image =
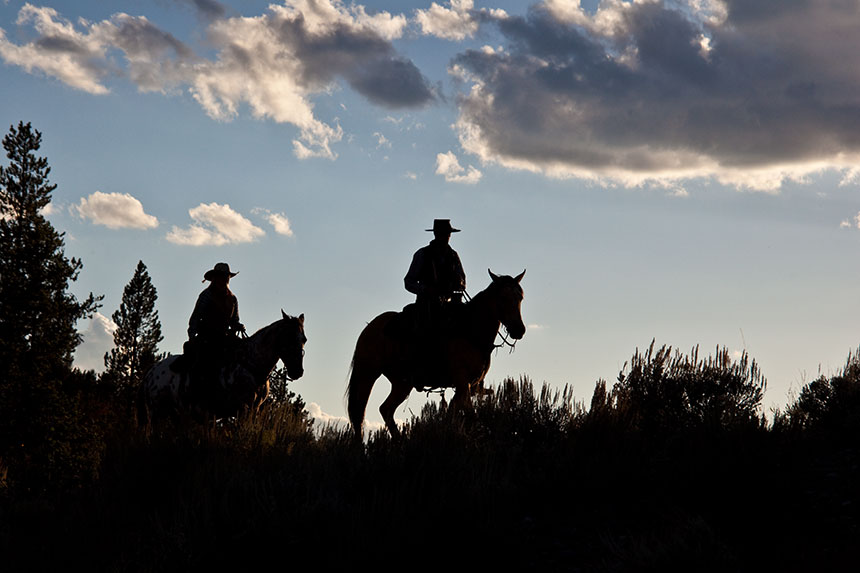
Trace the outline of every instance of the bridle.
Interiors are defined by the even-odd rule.
[[[501,343],[497,344],[494,341],[493,347],[494,351],[504,347],[509,347],[509,353],[513,353],[517,342],[515,339],[512,343],[506,334],[501,331],[501,328],[504,327],[507,332],[507,328],[503,326],[505,325],[500,323],[500,328],[497,332],[495,336],[501,339]],[[466,300],[466,302],[470,302],[473,298],[463,289],[462,294]]]

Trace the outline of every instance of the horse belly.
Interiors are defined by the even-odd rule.
[[[179,357],[173,354],[158,363],[146,374],[143,384],[143,391],[147,400],[151,405],[164,406],[175,406],[178,402],[183,385],[183,376],[173,371],[169,366]]]

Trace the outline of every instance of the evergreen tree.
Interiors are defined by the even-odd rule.
[[[113,336],[115,347],[104,357],[106,369],[102,379],[115,384],[119,395],[128,400],[132,399],[144,375],[159,359],[157,346],[163,339],[158,313],[155,309],[157,293],[143,262],[139,261],[133,277],[124,289],[120,308],[111,316],[117,328]]]
[[[0,365],[0,457],[7,466],[12,480],[20,469],[21,474],[30,472],[50,481],[80,478],[89,466],[79,447],[89,440],[88,432],[76,417],[76,400],[63,386],[71,378],[73,353],[81,338],[74,326],[79,319],[93,316],[100,299],[91,294],[81,302],[67,290],[70,282],[76,280],[82,265],[79,260],[65,258],[63,234],[57,232],[42,214],[56,186],[48,182],[50,170],[46,159],[35,155],[41,144],[41,134],[21,121],[16,128],[12,126],[2,142],[10,165],[0,167]]]

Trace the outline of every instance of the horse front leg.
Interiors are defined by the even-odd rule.
[[[379,409],[388,430],[393,438],[399,438],[401,433],[394,419],[394,414],[398,406],[404,402],[411,392],[412,386],[408,381],[401,379],[392,382],[392,387],[388,396]]]
[[[472,391],[469,384],[458,384],[455,388],[455,393],[451,403],[453,410],[466,411],[472,408]]]

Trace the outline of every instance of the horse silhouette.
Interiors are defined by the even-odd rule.
[[[408,396],[414,387],[425,386],[455,388],[454,406],[469,407],[472,394],[482,389],[483,380],[490,366],[491,356],[500,327],[503,324],[511,337],[516,340],[523,338],[526,329],[521,316],[522,288],[519,284],[526,271],[515,277],[495,275],[488,270],[492,281],[488,287],[458,309],[447,332],[439,336],[438,345],[434,345],[436,367],[429,373],[416,363],[416,341],[398,334],[390,325],[401,315],[393,310],[376,316],[363,330],[356,343],[347,391],[347,408],[350,421],[358,439],[362,438],[365,413],[371,389],[379,376],[384,375],[392,385],[390,393],[379,409],[391,435],[397,437],[400,433],[394,420],[394,411]],[[416,377],[421,378],[428,375],[434,378],[432,384],[416,384]]]
[[[269,392],[269,375],[279,359],[284,363],[289,378],[293,380],[300,378],[304,374],[303,365],[304,345],[307,340],[304,330],[304,314],[297,317],[289,316],[282,311],[282,318],[263,328],[244,340],[239,341],[234,359],[226,361],[217,371],[217,379],[201,380],[189,371],[175,372],[169,367],[180,356],[171,355],[157,363],[145,376],[141,389],[141,421],[156,417],[164,417],[184,412],[221,418],[235,415],[244,408],[256,408],[264,402]]]

